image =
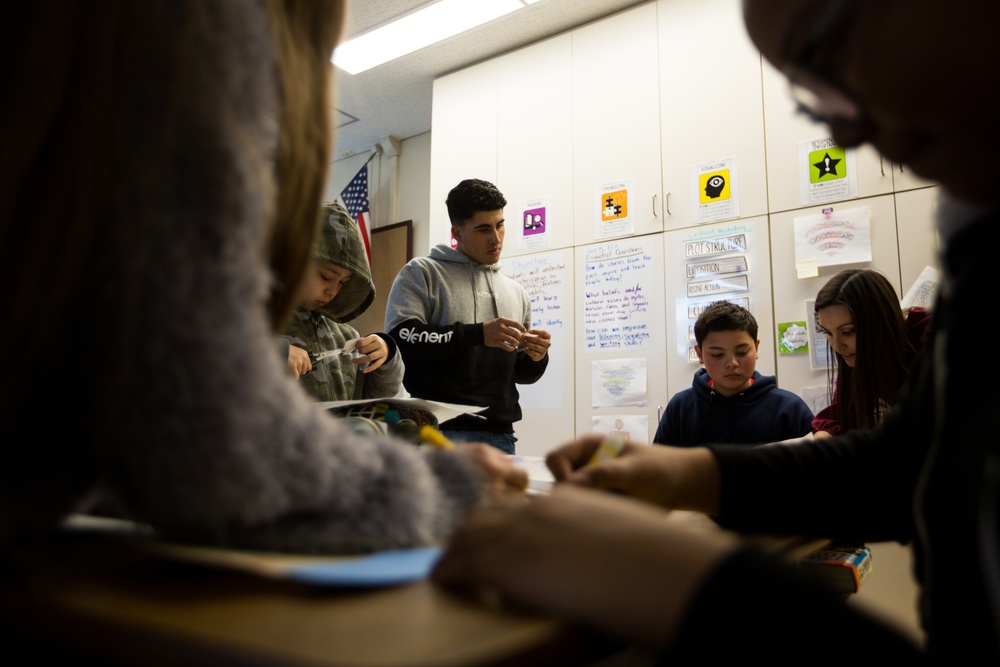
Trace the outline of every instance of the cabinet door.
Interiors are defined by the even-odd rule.
[[[771,213],[807,207],[815,204],[803,202],[802,189],[804,159],[800,158],[801,142],[829,138],[829,131],[825,125],[814,123],[804,116],[796,113],[794,103],[789,96],[787,79],[765,60],[762,65],[769,207]],[[856,179],[856,198],[891,193],[893,188],[891,165],[872,147],[866,145],[852,150],[854,163],[853,172]],[[814,203],[829,203],[855,198],[847,195]]]
[[[902,297],[918,278],[925,267],[940,268],[938,253],[939,243],[935,223],[935,216],[940,188],[935,186],[895,193],[897,233],[899,246],[901,286],[903,291],[900,295]]]
[[[429,230],[430,246],[451,241],[450,225],[445,204],[448,192],[463,179],[478,178],[497,183],[498,62],[494,59],[435,80],[433,86],[433,106],[431,140]],[[415,250],[416,255],[423,254]]]
[[[497,160],[498,184],[508,202],[505,212],[507,230],[503,253],[507,257],[543,250],[573,246],[573,173],[572,126],[566,120],[572,116],[572,38],[567,33],[501,57],[499,61],[499,103]]]
[[[658,7],[660,54],[660,98],[663,144],[662,151],[665,228],[673,229],[712,221],[708,201],[703,203],[695,166],[703,165],[708,169],[714,161],[732,157],[736,169],[727,169],[730,176],[730,191],[737,215],[715,218],[721,220],[767,214],[767,201],[760,55],[749,39],[743,22],[739,0],[659,0]]]
[[[898,163],[892,163],[892,169],[894,189],[897,192],[905,191],[937,185],[935,182],[924,179],[905,166]]]
[[[575,244],[580,245],[600,240],[598,228],[601,217],[603,189],[621,191],[620,183],[628,187],[627,209],[622,209],[618,198],[618,215],[625,213],[635,235],[662,230],[661,208],[660,135],[656,3],[651,2],[573,31],[573,108],[574,194]]]

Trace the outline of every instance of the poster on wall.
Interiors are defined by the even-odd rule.
[[[694,322],[704,309],[713,302],[723,300],[730,301],[749,309],[749,294],[751,290],[749,252],[749,229],[742,224],[731,224],[695,232],[693,238],[683,239],[682,246],[684,259],[683,294],[686,299],[688,342],[686,359],[689,364],[700,363],[694,348]]]
[[[625,242],[609,243],[587,249],[584,260],[583,308],[584,312],[583,346],[587,352],[608,352],[647,348],[658,323],[656,307],[650,303],[651,286],[662,279],[653,260],[649,238],[638,238]]]
[[[900,305],[903,310],[913,307],[931,308],[935,299],[940,278],[938,269],[930,266],[925,266],[921,273],[901,300]]]
[[[547,330],[551,336],[551,345],[549,349],[549,362],[544,374],[538,381],[532,384],[517,385],[522,407],[526,409],[562,409],[566,403],[564,384],[566,358],[571,352],[566,341],[566,324],[564,314],[567,293],[572,291],[572,277],[567,266],[567,250],[553,252],[504,260],[503,273],[525,287],[531,303],[532,328]]]
[[[831,401],[827,385],[810,386],[802,387],[800,395],[813,413],[815,415],[830,405]]]
[[[872,262],[870,215],[868,207],[840,210],[829,207],[819,214],[793,218],[795,239],[795,262],[799,267],[808,265],[812,267],[832,266],[851,263]],[[800,268],[799,277],[814,277],[805,275]]]
[[[592,417],[592,432],[607,435],[615,435],[637,443],[645,443],[650,439],[649,432],[649,419],[647,415],[601,415]]]
[[[592,407],[646,406],[647,402],[646,358],[633,358],[592,361]]]
[[[517,207],[520,223],[520,232],[517,236],[517,248],[522,251],[543,250],[551,247],[551,234],[548,225],[551,218],[551,195],[530,200],[520,202]]]
[[[691,170],[692,209],[695,213],[694,218],[696,223],[706,223],[739,217],[738,175],[735,155],[695,165]]]
[[[630,195],[632,191],[632,178],[599,185],[596,195],[596,224],[595,239],[599,240],[630,235],[634,234],[634,219],[629,215]]]
[[[828,354],[829,348],[828,341],[825,334],[821,330],[815,311],[815,299],[810,299],[805,301],[806,319],[810,352],[810,369],[814,371],[826,369],[828,364]]]
[[[807,324],[805,321],[794,321],[790,322],[782,322],[777,324],[778,340],[778,351],[780,355],[793,354],[804,354],[809,352],[809,342]]]
[[[824,202],[857,197],[857,181],[854,149],[846,149],[840,146],[830,137],[800,141],[798,145],[801,201],[802,205],[812,205]]]

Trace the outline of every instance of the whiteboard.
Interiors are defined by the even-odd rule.
[[[651,442],[657,423],[657,405],[665,403],[667,395],[666,376],[664,301],[664,256],[662,234],[651,234],[576,247],[576,329],[578,333],[575,370],[576,378],[576,434],[581,435],[594,431],[594,419],[601,420],[601,433],[617,428],[630,438],[640,442]],[[636,425],[644,422],[645,432],[636,432]]]
[[[542,456],[553,448],[574,438],[574,347],[573,256],[572,249],[568,248],[503,259],[501,271],[524,286],[528,293],[532,307],[532,327],[548,331],[552,337],[547,368],[541,379],[531,385],[517,385],[523,416],[521,421],[514,424],[517,454],[523,456]]]

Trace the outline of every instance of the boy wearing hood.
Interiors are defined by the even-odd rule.
[[[542,329],[531,329],[531,304],[525,288],[500,272],[499,260],[505,232],[503,210],[507,200],[491,182],[467,178],[450,191],[446,202],[456,248],[440,243],[427,256],[411,259],[397,275],[387,301],[385,328],[395,340],[407,361],[403,383],[412,396],[430,400],[487,407],[479,416],[464,414],[441,424],[441,431],[454,441],[485,442],[509,454],[515,454],[514,424],[522,416],[516,384],[536,383],[547,366],[551,335]]]
[[[694,328],[696,341],[695,350],[700,362],[706,367],[696,370],[691,387],[675,394],[668,403],[654,437],[654,443],[691,447],[705,444],[728,443],[755,445],[801,437],[811,433],[812,412],[800,397],[778,387],[774,376],[764,376],[755,370],[759,345],[757,321],[747,309],[727,301],[720,301],[712,304],[698,316]]]
[[[301,377],[302,386],[319,401],[329,401],[389,397],[397,395],[402,385],[404,365],[395,343],[386,333],[376,332],[362,338],[357,330],[347,323],[362,314],[375,299],[375,290],[359,226],[338,202],[323,205],[321,229],[314,261],[301,304],[292,317],[283,340],[288,342],[288,364],[293,373]],[[353,353],[331,355],[312,364],[313,359],[325,352],[341,349],[352,339],[357,339]]]

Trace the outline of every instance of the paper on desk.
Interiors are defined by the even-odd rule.
[[[389,398],[349,400],[322,402],[318,403],[319,407],[327,410],[332,408],[377,402],[400,405],[431,412],[442,423],[455,417],[465,414],[485,418],[478,414],[486,409],[486,406],[476,406],[448,403],[408,397],[387,397]]]
[[[534,456],[510,455],[510,459],[513,464],[523,468],[527,471],[529,479],[528,493],[549,493],[555,481],[554,476],[548,468],[544,457]]]
[[[441,552],[440,546],[386,551],[360,556],[328,557],[263,553],[172,544],[157,542],[154,547],[155,551],[183,560],[245,571],[263,576],[328,586],[362,588],[394,586],[427,579],[433,566]]]
[[[241,571],[270,578],[291,580],[305,583],[346,588],[369,588],[395,586],[427,579],[433,566],[441,552],[441,547],[428,547],[385,551],[359,556],[323,556],[249,551],[188,545],[164,541],[157,538],[148,527],[133,522],[80,515],[74,515],[64,523],[64,527],[71,530],[136,538],[136,544],[155,554],[183,561]]]

